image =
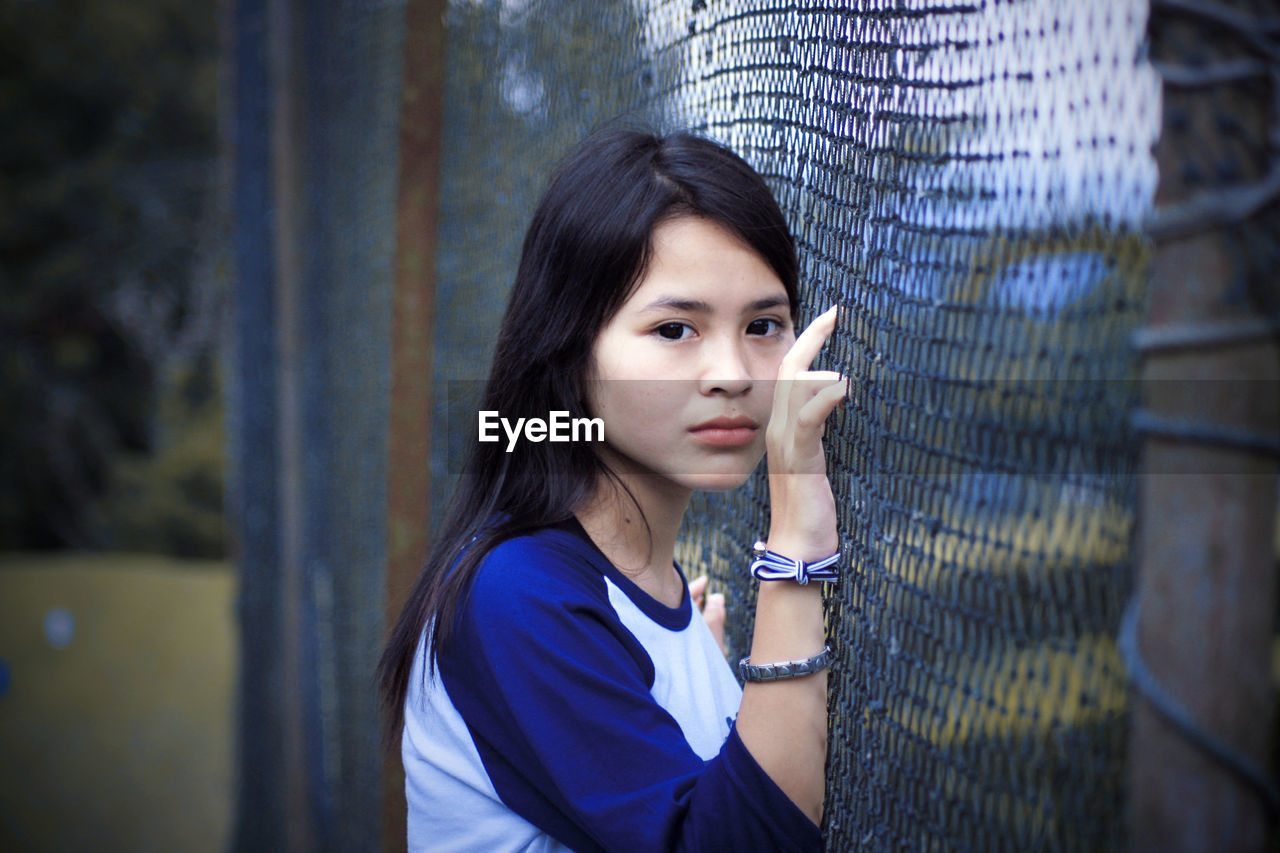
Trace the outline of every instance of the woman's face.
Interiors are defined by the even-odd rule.
[[[786,290],[769,265],[740,239],[713,221],[687,216],[666,221],[655,228],[650,265],[634,291],[600,333],[594,345],[587,397],[591,415],[603,418],[605,442],[599,453],[620,474],[654,475],[688,489],[728,489],[743,483],[761,459],[779,362],[795,340]]]

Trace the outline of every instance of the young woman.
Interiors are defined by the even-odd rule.
[[[410,849],[441,851],[820,851],[826,739],[826,662],[821,597],[822,561],[837,551],[836,515],[821,443],[826,418],[846,392],[840,375],[807,369],[836,323],[831,309],[796,338],[797,260],[786,222],[763,181],[733,152],[697,136],[611,131],[589,138],[558,170],[532,218],[482,405],[511,423],[560,411],[603,419],[604,441],[477,443],[442,530],[382,657],[382,685],[405,765]],[[768,556],[752,565],[762,579],[743,690],[704,620],[672,556],[692,490],[736,488],[753,472],[767,446],[771,503]]]

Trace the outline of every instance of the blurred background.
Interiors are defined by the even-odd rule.
[[[228,279],[225,219],[218,190],[218,9],[213,0],[133,0],[123,3],[61,1],[0,4],[0,480],[0,850],[225,850],[231,819],[234,675],[237,663],[234,574],[226,559],[224,512],[224,407],[221,389]]]
[[[857,397],[831,421],[829,454],[851,573],[827,601],[836,655],[825,828],[831,849],[1251,850],[1276,841],[1277,520],[1280,215],[1279,22],[1268,0],[1036,0],[1015,4],[697,0],[127,0],[0,0],[0,850],[399,850],[405,841],[398,755],[382,741],[373,673],[386,625],[396,617],[457,471],[458,417],[484,371],[526,223],[550,169],[574,142],[609,120],[706,132],[738,150],[769,182],[797,236],[805,307],[842,302],[844,323],[822,357],[856,379]],[[759,478],[732,495],[696,498],[679,559],[703,567],[730,599],[730,648],[747,643],[752,595],[740,558],[767,522],[768,490]],[[1170,687],[1193,722],[1178,728],[1150,685]]]

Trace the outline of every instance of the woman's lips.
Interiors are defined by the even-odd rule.
[[[723,417],[708,421],[690,428],[691,434],[702,443],[720,447],[736,447],[750,444],[756,437],[758,430],[757,424],[746,417],[731,418]]]

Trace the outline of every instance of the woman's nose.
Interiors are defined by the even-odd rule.
[[[709,341],[704,351],[704,361],[700,382],[700,391],[704,394],[720,393],[736,396],[744,393],[752,388],[753,380],[744,347],[736,340]]]

